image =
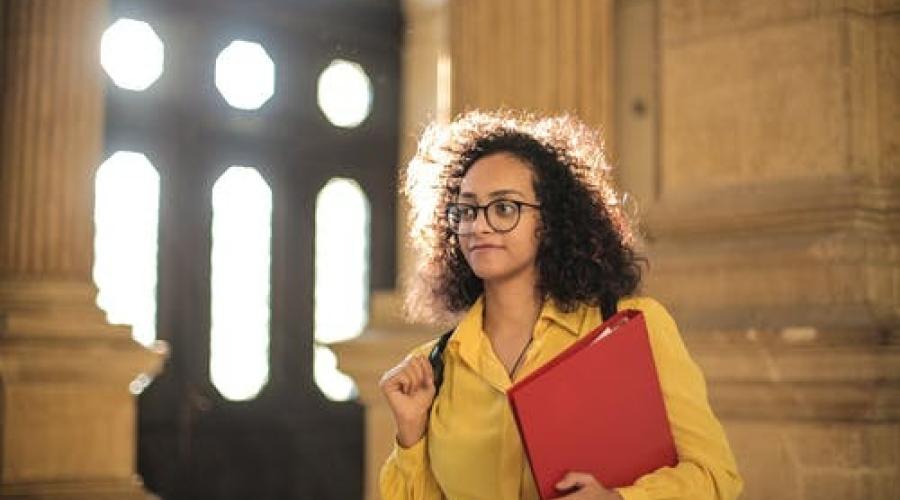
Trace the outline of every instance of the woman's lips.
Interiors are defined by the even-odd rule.
[[[474,252],[488,250],[500,249],[502,247],[495,245],[477,245],[470,248],[470,252]]]

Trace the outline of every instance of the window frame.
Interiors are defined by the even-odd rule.
[[[371,208],[371,251],[370,290],[394,288],[400,71],[402,20],[398,1],[354,0],[338,3],[315,0],[307,2],[220,0],[113,0],[108,23],[124,16],[148,22],[162,39],[166,50],[163,75],[143,93],[118,89],[110,80],[107,86],[106,150],[133,150],[145,154],[160,173],[159,278],[157,282],[157,338],[169,342],[171,351],[163,372],[138,398],[138,469],[149,489],[168,498],[244,498],[248,496],[288,498],[345,498],[362,496],[363,410],[357,402],[332,402],[323,396],[313,381],[314,222],[316,194],[334,176],[356,179],[368,196]],[[273,190],[269,382],[252,401],[232,402],[220,396],[209,378],[211,203],[213,183],[231,165],[254,166]],[[276,64],[275,94],[257,111],[231,109],[214,86],[214,63],[217,53],[235,39],[260,42]],[[372,81],[373,103],[369,117],[355,129],[334,127],[319,109],[315,93],[319,73],[336,57],[361,63]]]

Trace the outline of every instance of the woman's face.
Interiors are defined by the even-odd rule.
[[[525,273],[534,273],[539,240],[536,232],[540,223],[540,212],[538,208],[520,205],[518,222],[513,229],[506,232],[498,232],[487,223],[484,210],[478,210],[475,220],[457,236],[462,252],[474,274],[486,282],[507,280]],[[458,203],[483,206],[497,200],[504,200],[539,205],[534,191],[532,170],[526,162],[508,153],[501,152],[489,155],[478,160],[471,166],[461,183]],[[505,211],[512,207],[508,204],[493,206],[492,221],[501,220]]]

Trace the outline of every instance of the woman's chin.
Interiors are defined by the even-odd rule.
[[[500,268],[496,266],[486,265],[478,265],[472,266],[472,270],[477,277],[486,282],[502,279],[509,273],[509,270]]]
[[[506,281],[518,274],[516,269],[508,266],[494,266],[482,265],[480,266],[473,266],[472,270],[476,276],[486,283],[490,282],[494,282],[496,283]]]

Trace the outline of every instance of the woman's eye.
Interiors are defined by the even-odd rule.
[[[476,210],[472,207],[461,207],[461,219],[465,221],[471,221],[475,219],[477,214]]]
[[[494,207],[494,211],[498,216],[508,217],[514,215],[516,212],[517,207],[514,203],[510,202],[503,201],[495,204]]]

